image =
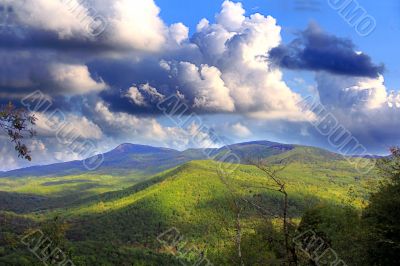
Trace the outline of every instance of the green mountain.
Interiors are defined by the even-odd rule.
[[[40,265],[40,261],[20,243],[21,237],[31,229],[39,229],[57,239],[65,233],[65,240],[59,244],[76,265],[169,265],[194,264],[200,258],[205,258],[215,265],[235,265],[237,260],[235,240],[237,233],[237,209],[241,209],[239,221],[241,226],[243,258],[245,265],[264,265],[258,261],[269,261],[269,265],[278,265],[282,259],[282,212],[283,197],[274,181],[262,171],[252,165],[241,164],[229,177],[218,174],[219,160],[226,152],[226,148],[203,151],[194,149],[181,152],[173,150],[125,144],[105,154],[105,164],[96,172],[86,172],[69,175],[46,175],[10,177],[0,179],[0,248],[0,265]],[[228,146],[230,151],[236,152],[245,164],[249,158],[262,158],[273,169],[280,169],[284,163],[286,167],[277,176],[285,185],[288,196],[288,216],[293,224],[298,224],[306,211],[316,206],[350,207],[358,210],[366,204],[369,194],[379,181],[373,172],[361,175],[342,156],[316,148],[267,142],[251,142]],[[168,232],[178,232],[180,241],[176,246],[169,244]],[[205,154],[212,154],[213,160],[201,160]]]
[[[129,173],[134,173],[153,174],[178,165],[191,160],[204,158],[204,155],[200,158],[190,154],[171,149],[154,147],[142,145],[128,144],[122,144],[111,151],[106,153],[99,157],[102,162],[98,168],[92,171],[88,170],[85,166],[85,160],[68,162],[42,166],[36,166],[0,173],[0,177],[17,178],[30,176],[32,177],[76,175],[90,172],[93,174],[112,174],[125,175]]]
[[[249,160],[262,159],[281,154],[285,154],[297,160],[303,160],[309,158],[301,157],[307,154],[316,156],[320,160],[322,155],[326,160],[339,158],[341,156],[330,152],[315,148],[264,141],[249,142],[230,145],[217,149],[189,149],[181,152],[173,149],[161,148],[142,145],[128,144],[123,144],[110,151],[98,157],[102,158],[102,162],[98,168],[92,171],[85,168],[85,160],[68,162],[42,166],[36,166],[0,173],[0,177],[12,178],[31,177],[58,176],[76,175],[88,173],[94,174],[125,175],[133,173],[151,175],[193,160],[213,159],[218,160],[223,160],[226,153],[233,153],[239,157],[242,163],[248,162]],[[297,159],[290,151],[296,150],[295,154],[299,148],[308,151],[298,155]]]

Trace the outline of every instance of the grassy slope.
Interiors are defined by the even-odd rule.
[[[156,255],[165,251],[156,241],[156,235],[173,226],[179,229],[188,241],[200,249],[206,251],[208,257],[217,264],[230,264],[227,260],[233,249],[234,224],[233,197],[240,197],[264,207],[270,215],[280,215],[281,195],[259,187],[271,187],[272,183],[254,166],[240,165],[236,173],[227,179],[236,194],[232,195],[216,173],[218,163],[214,161],[194,161],[162,173],[150,179],[140,176],[121,177],[93,175],[68,176],[60,178],[32,178],[16,180],[1,179],[0,189],[50,198],[49,202],[66,197],[75,198],[74,204],[65,200],[51,207],[69,206],[68,207],[24,216],[39,220],[44,220],[56,216],[61,216],[69,221],[71,228],[68,235],[73,242],[75,260],[88,262],[96,256],[96,251],[93,247],[117,252],[121,258],[130,254],[148,259],[153,258],[155,262],[161,258],[171,262],[164,265],[174,265],[174,259],[164,255]],[[283,160],[289,163],[287,167],[281,174],[290,196],[290,216],[297,220],[306,209],[317,204],[348,204],[361,207],[370,190],[377,182],[373,174],[366,176],[359,175],[349,163],[332,154],[306,147],[296,147],[295,149],[269,158],[272,163]],[[248,204],[244,204],[246,208],[242,220],[247,246],[257,245],[251,241],[258,241],[255,229],[263,221],[257,211]],[[111,258],[106,256],[102,260],[111,262]],[[90,188],[89,184],[97,184]],[[146,182],[137,184],[140,180]],[[154,265],[150,263],[141,265]]]
[[[53,212],[49,215],[60,215],[66,217],[73,225],[70,236],[74,240],[79,242],[86,241],[115,242],[136,246],[150,248],[156,251],[160,248],[155,241],[158,234],[171,227],[176,227],[194,244],[201,249],[205,250],[210,258],[221,263],[228,263],[221,260],[221,253],[229,254],[233,248],[231,239],[234,235],[234,213],[232,207],[233,202],[228,189],[221,181],[216,172],[218,163],[211,161],[194,161],[156,176],[156,182],[148,187],[144,186],[135,193],[131,191],[110,193],[105,197],[71,208]],[[360,207],[373,184],[377,182],[374,178],[365,176],[358,180],[359,175],[344,162],[325,162],[324,169],[318,164],[292,163],[282,172],[290,197],[290,215],[297,220],[307,208],[320,204],[333,204],[337,205],[350,204]],[[228,178],[235,192],[235,197],[242,197],[262,206],[272,215],[281,215],[280,205],[283,200],[279,194],[258,187],[274,185],[258,170],[252,166],[241,165],[234,175]],[[242,219],[248,235],[255,234],[254,229],[261,220],[256,210],[248,205]]]
[[[125,176],[101,175],[87,174],[56,177],[32,177],[13,179],[15,178],[2,178],[0,185],[0,205],[2,210],[18,212],[19,213],[28,213],[34,211],[43,210],[60,207],[72,204],[77,201],[107,192],[122,190],[147,180],[149,176],[137,173]]]

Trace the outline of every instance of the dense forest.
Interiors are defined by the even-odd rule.
[[[1,206],[0,221],[0,264],[5,265],[41,265],[43,261],[50,265],[58,265],[61,261],[65,265],[178,265],[182,263],[190,265],[395,265],[399,259],[397,250],[400,243],[396,209],[399,205],[400,173],[400,149],[392,149],[392,156],[378,160],[377,171],[361,176],[336,158],[325,159],[313,150],[298,148],[301,152],[315,159],[306,163],[295,160],[296,152],[290,151],[293,156],[281,154],[239,166],[237,171],[229,175],[218,172],[218,161],[192,161],[155,175],[147,179],[139,178],[133,186],[127,186],[127,179],[122,178],[123,188],[96,176],[64,176],[57,182],[52,181],[54,177],[19,178],[13,179],[3,178],[2,186],[15,186],[13,194],[3,192],[0,199]],[[109,184],[110,192],[104,192],[104,187],[82,186],[82,182]],[[40,182],[42,190],[35,189]],[[71,185],[76,189],[71,195]]]

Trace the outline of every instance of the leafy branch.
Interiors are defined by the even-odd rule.
[[[31,113],[25,109],[15,107],[11,102],[6,105],[0,107],[0,129],[4,130],[14,145],[19,157],[30,161],[32,160],[31,153],[27,146],[23,141],[28,137],[32,138],[36,133],[33,128],[37,120],[34,114]]]

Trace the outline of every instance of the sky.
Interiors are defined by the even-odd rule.
[[[180,149],[218,147],[233,143],[255,140],[268,140],[286,143],[311,145],[343,153],[343,147],[333,140],[340,129],[361,148],[352,153],[386,154],[389,147],[400,144],[400,103],[396,106],[396,94],[400,87],[400,64],[396,56],[400,40],[400,4],[394,0],[384,2],[347,0],[248,0],[240,1],[190,0],[100,0],[18,1],[4,0],[0,6],[0,99],[2,104],[12,101],[17,105],[32,110],[38,119],[36,127],[37,137],[27,140],[33,156],[32,163],[16,158],[16,154],[5,133],[1,132],[0,170],[7,170],[34,165],[81,159],[110,150],[123,142],[135,143]],[[310,96],[317,102],[319,108],[304,108],[303,104]]]

